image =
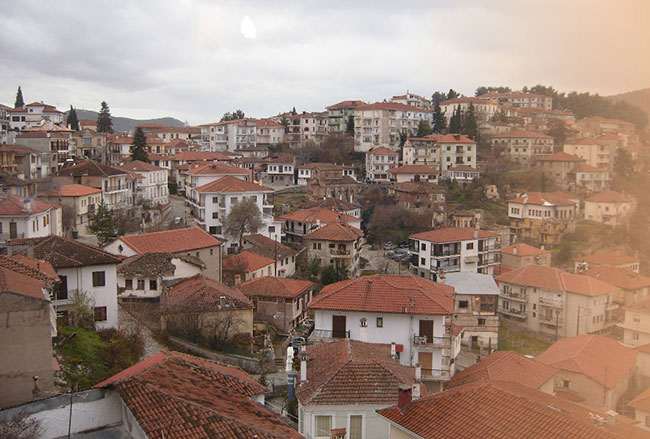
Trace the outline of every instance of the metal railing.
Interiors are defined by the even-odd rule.
[[[513,299],[521,301],[526,301],[528,296],[524,293],[517,292],[511,291],[502,291],[501,295],[507,298]]]
[[[551,299],[543,297],[539,297],[539,301],[541,305],[549,306],[558,308],[562,308],[563,306],[563,301],[561,300]]]
[[[349,256],[350,254],[350,250],[344,250],[330,249],[330,255],[339,256]]]
[[[446,369],[427,369],[421,368],[421,375],[424,380],[430,379],[449,380],[451,376],[450,370]]]
[[[413,338],[413,346],[432,347],[449,347],[451,342],[451,336],[446,336],[430,337],[426,336],[414,335]]]
[[[512,315],[524,318],[526,317],[526,312],[522,310],[514,309],[510,309],[500,308],[499,307],[498,312],[505,314]]]
[[[314,329],[310,337],[319,338],[350,338],[350,330],[344,331],[335,331],[327,329]]]

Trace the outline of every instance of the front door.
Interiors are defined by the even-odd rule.
[[[426,336],[427,338],[427,343],[432,343],[433,341],[433,321],[431,320],[420,320],[419,323],[419,336]]]
[[[332,333],[333,338],[346,338],[346,316],[341,316],[333,315],[333,322],[332,326],[333,330],[333,335]]]
[[[11,222],[9,223],[10,229],[10,239],[14,239],[17,238],[17,223],[13,222]]]
[[[432,375],[432,352],[418,352],[418,361],[421,367],[422,375]]]

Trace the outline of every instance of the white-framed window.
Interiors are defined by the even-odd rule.
[[[333,415],[314,415],[313,431],[313,437],[316,439],[330,439],[331,435],[332,423]]]
[[[364,439],[364,414],[350,414],[348,417],[348,439]]]

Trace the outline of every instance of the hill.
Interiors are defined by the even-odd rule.
[[[607,96],[606,98],[615,102],[619,101],[623,101],[636,106],[640,108],[646,112],[650,117],[650,88],[633,91],[611,96]]]
[[[152,119],[141,120],[128,118],[124,117],[112,116],[113,128],[115,132],[127,132],[135,129],[136,126],[146,123],[156,123],[176,127],[183,127],[184,123],[177,119],[171,117],[167,117]],[[89,110],[76,109],[77,117],[80,119],[97,120],[97,112]],[[67,111],[66,116],[67,118]]]

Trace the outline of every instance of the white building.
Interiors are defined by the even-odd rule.
[[[235,237],[225,235],[224,222],[234,205],[245,198],[255,200],[261,215],[263,224],[261,229],[250,233],[259,233],[265,236],[278,241],[281,239],[281,222],[275,221],[272,212],[273,206],[269,203],[268,196],[274,190],[231,176],[227,176],[199,187],[192,191],[193,197],[189,201],[196,223],[212,235],[216,236],[226,244],[226,248],[239,246]]]
[[[384,147],[376,147],[366,152],[366,179],[371,182],[389,182],[391,175],[388,171],[399,166],[399,153]]]
[[[57,124],[63,123],[64,117],[64,113],[58,110],[54,106],[46,104],[42,102],[33,102],[22,107],[10,110],[11,116],[10,127],[14,129],[22,130],[34,126],[39,126],[44,121],[50,121]]]
[[[136,200],[149,202],[153,205],[164,205],[168,203],[168,171],[165,169],[146,162],[138,161],[129,161],[118,168],[130,173],[138,174],[143,177],[138,179],[136,186]]]
[[[101,189],[103,193],[103,200],[110,209],[123,209],[132,207],[133,195],[133,184],[131,180],[127,180],[128,174],[127,172],[117,168],[100,164],[94,161],[89,160],[60,170],[53,177],[53,181],[61,185],[74,184],[80,184],[96,188]]]
[[[535,158],[544,155],[549,155],[553,153],[554,145],[554,141],[553,137],[540,133],[523,130],[517,130],[492,136],[491,141],[492,147],[494,152],[515,164],[523,168],[528,169],[532,167]]]
[[[466,113],[469,109],[470,105],[473,105],[477,120],[478,121],[485,121],[490,119],[501,110],[501,106],[496,99],[482,99],[479,97],[458,97],[440,102],[440,107],[447,121],[447,125],[449,125],[450,120],[454,113],[459,107],[462,113]]]
[[[636,201],[631,197],[626,197],[614,191],[607,191],[595,194],[585,199],[585,219],[591,220],[615,227],[620,226],[624,226],[628,224],[631,216],[636,207]]]
[[[306,185],[308,180],[312,179],[312,173],[315,168],[331,169],[335,169],[340,168],[341,173],[341,177],[349,176],[356,181],[356,175],[355,170],[353,166],[339,165],[334,164],[330,163],[314,163],[316,162],[302,165],[296,167],[297,171],[297,180],[296,184],[301,185]]]
[[[499,265],[500,259],[500,235],[476,228],[465,227],[463,228],[443,228],[410,235],[411,245],[411,269],[413,274],[428,279],[436,280],[442,270],[445,273],[467,271],[492,275],[494,266]]]
[[[183,181],[182,187],[184,186],[186,198],[191,198],[195,195],[193,193],[196,188],[213,182],[221,178],[228,176],[232,176],[245,181],[251,181],[251,174],[250,170],[245,169],[226,163],[216,161],[212,162],[201,162],[187,164],[188,169],[182,172],[180,176]]]
[[[412,276],[372,275],[326,285],[308,307],[315,312],[315,329],[311,336],[317,339],[344,338],[373,343],[394,344],[401,364],[413,366],[420,363],[423,382],[427,382],[427,387],[439,389],[442,382],[448,381],[455,371],[455,359],[460,349],[461,329],[452,324],[454,288]]]
[[[45,237],[51,235],[62,235],[62,210],[60,205],[46,200],[38,198],[31,199],[3,193],[0,197],[0,242],[5,243],[7,239],[24,238],[32,238]]]
[[[256,121],[256,142],[258,146],[267,146],[280,144],[284,142],[285,132],[285,128],[282,124],[277,123],[270,119],[260,119]]]
[[[240,119],[201,125],[200,124],[201,134],[201,143],[211,151],[235,151],[239,149],[244,149],[248,147],[253,147],[257,145],[256,133],[257,129],[257,121],[254,119]]]
[[[397,183],[425,181],[438,184],[440,171],[436,168],[422,164],[423,165],[404,165],[387,170],[390,176],[390,180]]]
[[[465,165],[473,168],[477,167],[476,161],[477,147],[476,142],[467,136],[460,134],[448,134],[446,135],[432,135],[439,147],[440,159],[440,170],[443,171],[452,167]]]
[[[46,195],[50,201],[57,201],[62,204],[62,221],[63,227],[70,228],[77,231],[80,235],[88,235],[87,227],[89,222],[89,213],[94,211],[101,202],[103,197],[101,189],[94,188],[87,186],[75,184],[69,184],[56,189]],[[67,210],[64,215],[63,210]]]

